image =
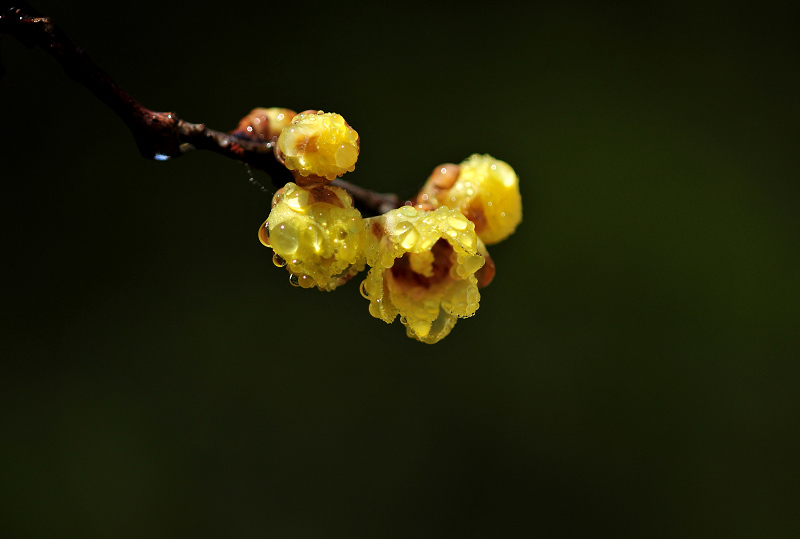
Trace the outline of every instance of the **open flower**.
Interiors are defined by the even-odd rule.
[[[264,245],[272,248],[275,253],[275,265],[285,266],[290,273],[290,281],[293,285],[308,288],[315,286],[321,290],[332,290],[344,283],[366,266],[363,254],[364,222],[359,211],[352,206],[352,198],[342,189],[334,186],[320,185],[307,189],[289,183],[274,196],[272,212],[259,231],[259,238]]]
[[[348,171],[353,171],[359,154],[358,133],[348,125],[341,114],[307,111],[294,117],[289,125],[282,130],[278,140],[278,147],[285,166],[296,173],[295,178],[311,176],[316,181],[332,180]]]
[[[390,324],[399,315],[410,337],[432,344],[447,336],[458,319],[473,315],[479,306],[480,296],[475,272],[484,265],[484,258],[478,252],[480,242],[475,233],[473,224],[457,211],[442,207],[432,211],[419,210],[409,205],[366,220],[365,255],[371,268],[361,288],[363,294],[370,302],[370,314]]]
[[[416,208],[429,209],[445,206],[460,211],[475,224],[475,231],[486,245],[497,243],[512,234],[521,221],[522,211],[518,177],[512,168],[506,163],[487,155],[474,154],[459,165],[449,164],[441,165],[435,169],[414,201]]]

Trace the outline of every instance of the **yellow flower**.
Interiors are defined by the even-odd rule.
[[[414,201],[418,208],[436,208],[442,206],[457,209],[475,224],[475,231],[486,245],[497,243],[512,234],[522,220],[522,208],[518,177],[512,168],[506,163],[487,155],[474,154],[459,165],[446,164],[436,168]]]
[[[408,205],[366,220],[365,256],[371,268],[361,288],[363,294],[370,302],[370,314],[390,324],[399,314],[409,336],[430,344],[437,342],[449,334],[457,319],[472,316],[478,308],[480,299],[475,272],[483,266],[485,260],[478,252],[480,241],[475,234],[474,225],[457,211],[442,207],[432,211],[418,210]]]
[[[309,111],[295,116],[290,124],[283,129],[278,139],[278,146],[287,168],[304,177],[315,176],[332,180],[348,171],[353,171],[359,154],[358,133],[347,124],[340,114]]]
[[[273,248],[276,265],[285,266],[290,273],[290,280],[293,285],[308,288],[315,286],[322,290],[332,290],[344,283],[366,266],[363,254],[364,222],[359,211],[352,206],[352,199],[343,189],[333,186],[319,185],[307,190],[290,182],[274,196],[272,212],[259,231],[259,238],[264,245]]]

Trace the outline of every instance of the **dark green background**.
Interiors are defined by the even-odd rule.
[[[515,235],[490,250],[499,270],[475,317],[458,323],[449,338],[431,347],[408,339],[398,321],[391,326],[371,317],[355,282],[331,294],[293,288],[255,236],[270,207],[238,163],[201,151],[164,164],[142,159],[121,122],[41,50],[29,50],[7,37],[0,44],[6,74],[0,83],[0,280],[0,534],[11,537],[797,537],[800,532],[800,212],[800,106],[798,18],[788,3],[732,7],[730,2],[599,6],[568,2],[516,10],[498,3],[408,4],[290,3],[80,2],[37,2],[126,89],[149,107],[227,131],[255,105],[341,112],[362,136],[362,155],[348,181],[410,197],[437,164],[485,152],[510,163],[520,175],[525,219]]]

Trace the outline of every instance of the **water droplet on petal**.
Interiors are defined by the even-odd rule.
[[[269,223],[265,222],[259,229],[258,234],[259,239],[262,244],[267,247],[270,247],[271,245],[269,237]]]
[[[290,284],[294,287],[299,287],[300,285],[298,276],[292,273],[290,273],[289,278]]]
[[[273,262],[276,267],[284,267],[286,266],[286,262],[281,256],[276,253],[276,254],[273,255]]]
[[[427,236],[422,238],[417,246],[420,251],[426,251],[430,249],[435,242],[435,238],[427,237]]]
[[[361,285],[360,286],[360,292],[362,296],[366,299],[369,299],[369,295],[366,289],[366,281],[362,281]]]
[[[280,252],[289,255],[297,251],[299,244],[299,240],[296,229],[294,227],[281,224],[273,229],[270,236],[270,241],[274,248]]]
[[[285,197],[285,203],[291,208],[296,211],[302,211],[308,206],[309,192],[303,189],[297,189],[292,191],[289,195]]]
[[[457,215],[453,215],[448,218],[448,222],[454,229],[458,230],[462,230],[466,229],[468,225],[466,219],[463,215],[459,214]]]
[[[399,236],[401,246],[405,249],[408,250],[412,249],[416,244],[420,237],[419,233],[416,229],[412,228]]]
[[[312,223],[307,226],[301,233],[301,242],[304,246],[309,247],[314,250],[315,253],[320,254],[325,236],[321,229],[316,225]]]
[[[401,214],[407,217],[415,217],[417,214],[417,210],[410,206],[403,206],[403,207],[399,209]]]

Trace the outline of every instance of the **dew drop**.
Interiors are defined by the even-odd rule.
[[[459,230],[464,230],[468,227],[466,218],[463,215],[459,214],[457,215],[453,215],[448,218],[448,222],[454,229]]]
[[[296,211],[302,211],[308,206],[309,192],[303,189],[297,189],[289,195],[285,197],[285,203],[291,208]]]
[[[359,229],[363,228],[363,223],[360,219],[358,220],[354,217],[349,220],[348,229],[349,233],[355,234],[359,232]]]
[[[418,246],[417,246],[420,251],[425,251],[430,250],[435,241],[433,238],[427,237],[423,237],[420,241]]]
[[[349,145],[342,145],[335,151],[334,160],[337,166],[341,168],[349,168],[355,163],[358,157],[358,151],[356,147],[348,144]]]
[[[276,253],[273,256],[273,264],[277,267],[284,267],[286,266],[286,262],[281,256]]]
[[[472,255],[474,256],[465,257],[462,264],[465,272],[470,275],[474,273],[484,265],[485,260],[482,256],[478,255]]]
[[[416,244],[420,237],[419,233],[416,229],[412,228],[399,236],[401,246],[405,249],[408,250],[412,249]]]
[[[300,285],[298,276],[292,273],[290,273],[289,277],[289,281],[292,286],[295,287],[299,287]]]
[[[369,299],[369,295],[366,289],[366,281],[362,281],[361,285],[360,286],[360,292],[362,296],[366,299]]]
[[[292,254],[297,251],[299,245],[299,241],[297,233],[294,227],[288,226],[285,223],[273,228],[270,237],[270,242],[277,250],[286,254]]]
[[[265,222],[259,229],[258,234],[259,239],[262,244],[267,247],[270,247],[271,245],[269,238],[269,223]]]
[[[309,247],[314,250],[315,253],[319,254],[322,249],[324,237],[324,234],[318,226],[312,223],[307,226],[305,230],[301,233],[301,240],[303,245]]]
[[[401,214],[407,217],[413,217],[417,215],[417,212],[413,207],[409,206],[403,206],[403,207],[399,209]]]

